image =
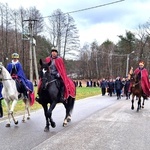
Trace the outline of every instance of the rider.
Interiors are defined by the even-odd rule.
[[[13,53],[12,56],[12,62],[7,65],[7,69],[10,74],[11,74],[12,78],[16,79],[16,78],[20,80],[23,85],[23,91],[24,99],[27,99],[28,97],[28,96],[27,92],[30,91],[32,92],[33,90],[31,85],[29,81],[26,77],[21,64],[19,61],[19,54],[15,53]]]
[[[139,62],[139,67],[135,69],[134,74],[137,74],[139,77],[141,81],[141,82],[142,89],[144,93],[148,98],[150,95],[150,88],[149,77],[148,70],[144,67],[145,63],[142,61]],[[133,71],[132,72],[133,68],[131,68],[130,73],[131,75]]]
[[[58,53],[57,48],[53,47],[51,50],[50,56],[49,56],[45,58],[45,62],[49,63],[50,62],[51,62],[50,67],[50,73],[53,78],[59,79],[61,85],[60,86],[60,101],[62,101],[66,100],[69,96],[69,95],[73,97],[75,97],[75,88],[74,84],[71,79],[67,77],[66,69],[64,63],[63,59],[59,56],[58,57]],[[40,104],[38,96],[36,99],[36,102],[37,100]],[[39,82],[38,89],[39,91],[40,85],[40,84]]]

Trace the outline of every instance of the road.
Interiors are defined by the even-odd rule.
[[[6,121],[0,121],[0,149],[9,150],[69,150],[150,150],[150,104],[149,106],[150,100],[145,101],[145,108],[136,113],[136,110],[131,110],[131,101],[127,100],[123,97],[121,100],[117,100],[115,96],[111,97],[98,95],[96,96],[76,101],[72,116],[72,122],[66,127],[62,127],[63,120],[65,115],[65,110],[62,104],[57,105],[53,112],[53,118],[56,123],[56,128],[51,128],[50,132],[44,133],[45,121],[42,109],[36,111],[31,114],[31,119],[26,121],[25,123],[21,123],[22,116],[18,116],[19,123],[16,127],[13,123],[10,128],[5,128]],[[137,101],[135,101],[135,106],[137,106]]]

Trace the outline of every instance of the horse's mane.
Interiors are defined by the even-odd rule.
[[[2,65],[0,65],[0,66],[2,69],[2,75],[3,77],[7,77],[8,79],[12,79],[11,75],[10,74],[6,68]]]

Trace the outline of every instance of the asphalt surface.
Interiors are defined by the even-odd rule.
[[[58,105],[55,109],[53,113],[53,117],[57,125],[55,129],[51,128],[50,132],[46,133],[43,131],[45,126],[45,121],[43,115],[43,110],[39,110],[31,114],[31,119],[25,123],[21,123],[17,126],[13,125],[9,128],[3,127],[6,122],[4,121],[0,122],[0,129],[1,127],[0,136],[0,149],[9,150],[15,149],[16,150],[80,150],[149,150],[150,148],[150,100],[145,101],[145,108],[140,110],[138,113],[136,110],[131,110],[131,101],[127,100],[123,97],[121,100],[117,100],[115,95],[113,97],[97,95],[97,96],[77,101],[76,101],[74,110],[72,116],[72,122],[68,124],[68,126],[64,128],[62,124],[64,116],[65,115],[63,105]],[[137,101],[135,101],[135,109],[137,106]],[[18,116],[18,120],[22,119]]]

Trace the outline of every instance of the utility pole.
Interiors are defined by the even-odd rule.
[[[35,68],[36,80],[38,84],[39,80],[38,82],[39,79],[38,71],[37,67],[38,69],[37,64],[36,53],[35,49],[36,43],[36,41],[33,37],[33,50],[34,62]]]
[[[36,79],[38,82],[38,73],[37,69],[38,71],[37,67],[36,56],[35,47],[36,43],[35,38],[33,43],[33,27],[36,21],[39,21],[34,19],[29,18],[28,20],[24,20],[24,21],[28,21],[29,22],[28,26],[29,32],[29,39],[30,43],[29,56],[30,70],[30,81],[33,82],[33,57],[34,59],[34,63],[36,75]]]

